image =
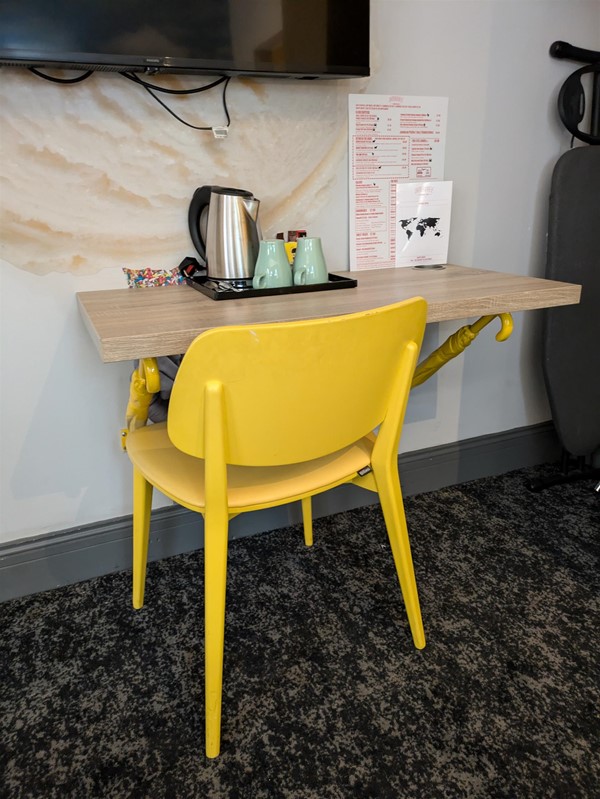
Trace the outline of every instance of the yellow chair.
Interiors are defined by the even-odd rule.
[[[426,302],[417,298],[366,312],[307,321],[217,328],[203,333],[193,342],[183,360],[172,391],[167,422],[130,431],[126,447],[134,468],[133,561],[133,606],[143,606],[152,492],[153,486],[180,505],[205,515],[205,694],[206,756],[219,755],[228,535],[228,520],[237,514],[301,500],[306,544],[312,544],[311,496],[348,482],[378,492],[415,646],[422,649],[425,640],[398,475],[397,452],[407,400],[425,326]]]

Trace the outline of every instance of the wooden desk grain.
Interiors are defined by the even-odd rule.
[[[356,288],[331,291],[218,301],[214,301],[188,286],[139,289],[120,289],[77,293],[77,298],[84,322],[104,362],[183,353],[198,334],[213,327],[236,324],[253,324],[314,318],[350,313],[381,306],[419,295],[428,302],[428,322],[435,322],[579,303],[581,289],[579,285],[451,265],[444,269],[424,270],[405,268],[342,273],[359,280]]]

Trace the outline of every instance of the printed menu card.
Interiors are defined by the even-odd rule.
[[[440,97],[415,97],[399,95],[364,95],[354,94],[349,96],[349,126],[350,148],[349,166],[350,244],[350,270],[356,270],[397,266],[396,247],[398,233],[396,219],[398,189],[407,182],[443,180],[448,99]]]

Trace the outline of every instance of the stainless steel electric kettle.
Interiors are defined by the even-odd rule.
[[[220,280],[243,282],[247,283],[252,280],[259,249],[261,234],[258,218],[259,201],[248,191],[240,189],[215,186],[202,186],[195,191],[189,208],[188,219],[191,238],[200,256],[205,263],[208,277]]]

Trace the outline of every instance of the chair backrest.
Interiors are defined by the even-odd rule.
[[[224,445],[226,462],[238,465],[268,466],[302,462],[336,451],[366,435],[384,420],[399,385],[406,395],[401,403],[403,415],[413,370],[422,340],[426,318],[426,302],[417,297],[396,304],[358,313],[314,320],[216,328],[202,334],[190,345],[177,374],[170,401],[168,416],[168,433],[173,445],[195,457],[205,457],[206,425],[220,423],[206,412],[207,386],[221,388],[224,417]]]

